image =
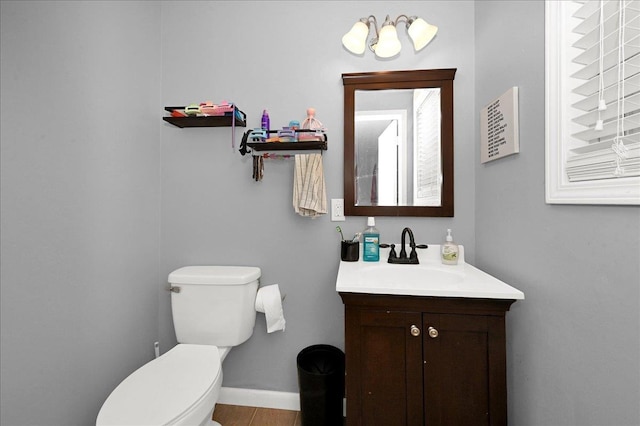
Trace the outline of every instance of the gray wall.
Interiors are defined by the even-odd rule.
[[[118,382],[153,356],[153,342],[158,336],[159,205],[160,103],[160,7],[151,2],[1,2],[1,10],[1,275],[1,425],[91,425],[104,399]]]
[[[476,152],[476,265],[525,292],[526,300],[514,304],[508,316],[509,422],[514,425],[640,425],[640,308],[640,216],[638,207],[545,205],[544,3],[540,1],[525,2],[483,1],[476,4],[476,112],[512,86],[519,86],[520,104],[520,154],[482,165]]]
[[[292,119],[304,120],[306,107],[315,106],[318,118],[328,129],[329,148],[323,156],[328,198],[343,198],[343,97],[341,73],[393,69],[456,68],[456,217],[452,219],[402,218],[378,218],[377,225],[384,241],[399,241],[403,226],[411,226],[420,242],[442,241],[447,227],[452,227],[459,241],[469,246],[473,256],[473,190],[473,127],[466,124],[473,120],[473,2],[292,2],[235,2],[164,3],[162,29],[163,87],[162,96],[165,106],[208,100],[233,99],[248,115],[248,127],[259,127],[261,113],[265,107],[270,114],[272,128],[282,127]],[[339,235],[334,228],[339,223],[347,236],[366,228],[366,217],[353,217],[342,223],[330,222],[328,216],[313,220],[295,215],[292,205],[293,160],[266,160],[264,181],[253,182],[251,159],[231,150],[231,129],[180,129],[166,124],[162,131],[162,277],[180,266],[194,264],[256,265],[263,269],[262,285],[278,283],[286,296],[284,307],[287,324],[286,333],[266,334],[263,314],[259,314],[253,338],[233,350],[225,362],[224,386],[253,388],[297,392],[296,353],[310,344],[325,343],[343,347],[343,305],[334,288],[339,258]],[[422,53],[414,53],[405,30],[398,31],[404,49],[396,60],[378,61],[370,51],[362,57],[353,56],[341,46],[341,36],[363,15],[374,14],[382,20],[387,13],[394,16],[404,13],[418,14],[438,23],[442,31]],[[168,294],[161,302],[161,340],[164,351],[175,343]],[[208,35],[203,40],[193,37],[186,45],[184,34]],[[210,41],[220,34],[230,34],[229,40]],[[236,31],[240,25],[247,31]]]

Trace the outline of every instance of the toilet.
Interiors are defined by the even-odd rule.
[[[249,339],[253,332],[256,317],[255,302],[261,270],[256,267],[222,266],[188,266],[176,270],[169,275],[173,321],[178,344],[161,356],[140,367],[119,384],[111,393],[101,408],[96,421],[96,426],[158,426],[162,425],[189,426],[209,426],[220,425],[211,419],[222,384],[222,363],[233,346],[237,346]]]

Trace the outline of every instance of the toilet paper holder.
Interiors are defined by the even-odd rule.
[[[283,303],[282,303],[286,296],[280,292],[278,283],[266,286],[263,286],[258,289],[254,305],[256,311],[265,314],[267,333],[271,333],[279,330],[284,331],[286,322],[283,310]]]
[[[282,302],[283,301],[284,301],[287,295],[286,293],[281,293],[280,297]],[[258,291],[262,288],[267,286],[261,286],[257,289]]]

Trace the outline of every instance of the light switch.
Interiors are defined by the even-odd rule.
[[[345,221],[344,210],[344,199],[331,199],[331,221]]]

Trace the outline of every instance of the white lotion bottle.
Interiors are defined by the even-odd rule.
[[[457,265],[459,256],[459,248],[457,244],[453,242],[453,239],[451,233],[451,229],[447,229],[447,235],[445,239],[445,243],[441,247],[441,259],[443,264],[450,265]]]

